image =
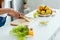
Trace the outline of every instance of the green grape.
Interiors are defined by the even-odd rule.
[[[37,13],[40,14],[42,12],[39,10],[37,10]]]
[[[25,38],[28,34],[29,30],[28,27],[27,27],[24,25],[20,25],[14,28],[10,31],[12,35],[17,37],[17,40],[25,40],[22,38]]]
[[[51,14],[51,10],[46,10],[46,14],[49,15]]]
[[[25,37],[17,37],[17,40],[25,40]]]
[[[33,18],[36,18],[38,14],[38,12],[35,12],[33,16],[35,17]]]

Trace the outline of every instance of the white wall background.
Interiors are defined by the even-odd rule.
[[[39,0],[28,0],[27,2],[30,9],[30,11],[37,9],[38,7],[41,3],[41,1]]]
[[[41,1],[43,1],[44,4],[56,9],[57,7],[59,10],[60,6],[60,0],[32,0],[28,0],[28,4],[31,10],[31,11],[37,9],[35,8],[39,8],[38,7],[41,3]],[[47,1],[46,3],[44,2]]]
[[[47,5],[53,8],[60,8],[60,0],[48,0],[47,3],[44,4]],[[46,0],[44,0],[44,1],[45,1]]]

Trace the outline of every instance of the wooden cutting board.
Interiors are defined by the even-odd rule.
[[[29,25],[30,21],[34,19],[29,19],[29,22],[24,19],[17,19],[11,22],[12,27],[13,26],[16,26],[21,24],[25,25]]]

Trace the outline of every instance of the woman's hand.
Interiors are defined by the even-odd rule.
[[[9,15],[15,18],[23,18],[24,14],[19,12],[12,9],[9,9],[8,14]]]

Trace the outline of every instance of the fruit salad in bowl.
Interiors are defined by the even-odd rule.
[[[34,18],[37,16],[43,17],[47,17],[53,14],[53,12],[51,8],[50,7],[41,5],[42,6],[39,6],[37,10],[34,14]]]

